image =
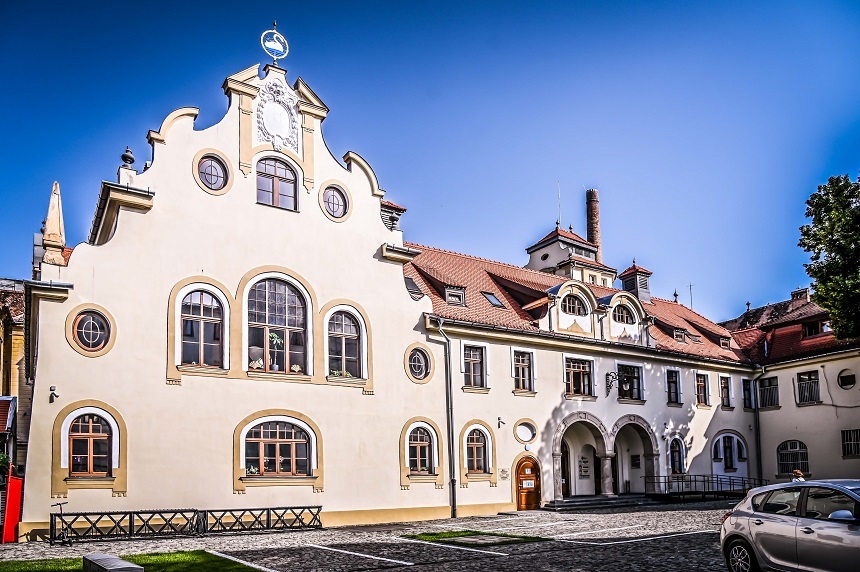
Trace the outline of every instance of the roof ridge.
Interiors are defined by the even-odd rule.
[[[731,332],[731,330],[710,319],[694,310],[680,303],[676,303],[673,301],[666,300],[661,298],[652,296],[652,300],[655,299],[676,305],[684,308],[699,317],[706,321],[719,327],[727,331]]]
[[[533,274],[545,277],[550,277],[563,278],[556,275],[515,265],[508,263],[494,260],[473,255],[449,250],[441,248],[417,243],[409,241],[404,241],[404,246],[408,244],[415,247],[429,249],[453,255],[460,256],[480,261],[492,263]],[[569,278],[564,280],[560,280],[560,282],[566,282]]]

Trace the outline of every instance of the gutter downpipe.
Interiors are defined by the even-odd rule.
[[[454,449],[453,410],[453,399],[452,380],[450,363],[451,355],[451,341],[447,334],[443,331],[444,319],[437,317],[438,329],[439,333],[445,340],[445,345],[444,352],[445,358],[446,402],[446,415],[448,450],[449,483],[450,495],[451,518],[457,518],[457,491],[456,468]]]
[[[766,372],[766,366],[762,365],[760,373],[752,380],[754,423],[754,431],[756,450],[756,466],[759,479],[763,479],[762,457],[761,434],[760,430],[759,395],[759,390],[758,381]]]

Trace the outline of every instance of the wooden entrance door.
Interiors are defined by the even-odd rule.
[[[541,491],[540,470],[538,463],[534,458],[529,457],[525,457],[518,463],[516,471],[517,499],[517,510],[532,510],[540,508]]]

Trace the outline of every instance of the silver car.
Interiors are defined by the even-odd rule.
[[[746,497],[724,516],[721,531],[721,546],[730,572],[750,572],[760,570],[791,570],[841,572],[860,572],[860,480],[822,480],[785,483],[751,489]]]

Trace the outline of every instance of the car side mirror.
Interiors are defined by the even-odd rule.
[[[857,520],[854,515],[850,510],[838,510],[833,512],[828,516],[828,520],[847,521],[852,522],[856,522]]]

